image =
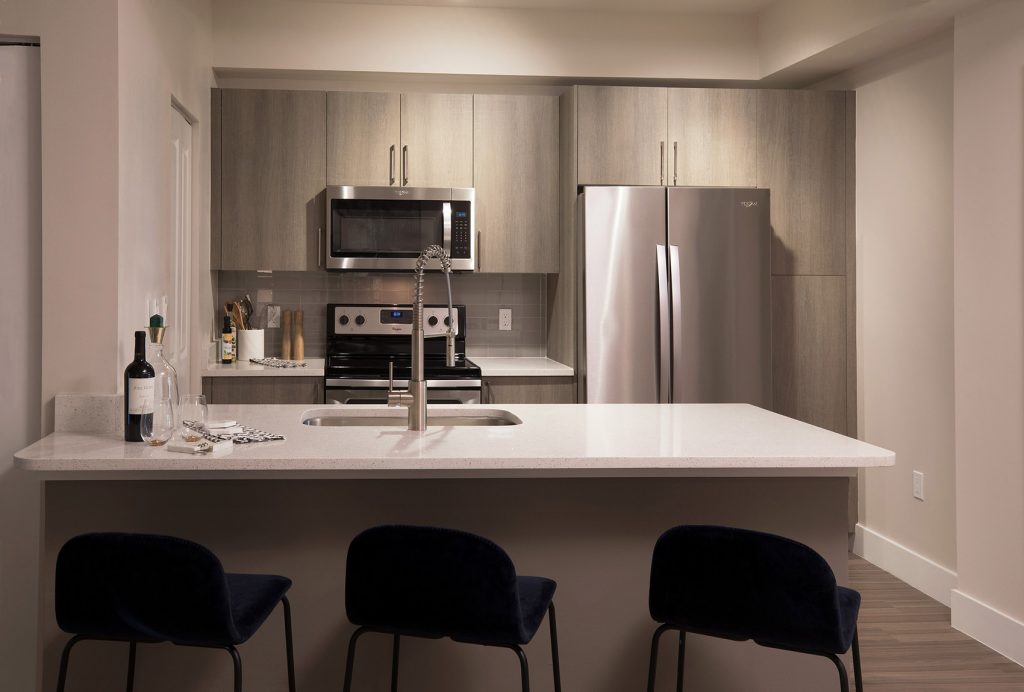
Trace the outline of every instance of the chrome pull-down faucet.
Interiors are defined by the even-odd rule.
[[[450,279],[451,265],[449,255],[440,245],[430,245],[419,255],[414,273],[415,289],[413,309],[413,319],[411,345],[411,375],[406,390],[395,390],[393,384],[393,364],[389,362],[389,375],[388,406],[404,406],[408,408],[408,431],[425,431],[427,426],[427,386],[424,374],[424,345],[423,312],[424,304],[423,295],[424,267],[430,259],[439,259],[446,279],[448,300],[448,314],[446,340],[446,367],[455,367],[455,322],[453,316]]]

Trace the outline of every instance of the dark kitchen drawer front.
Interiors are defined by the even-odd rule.
[[[203,377],[203,391],[209,404],[322,404],[324,400],[323,377],[286,376],[278,377],[259,376],[255,377],[232,376],[230,377]]]

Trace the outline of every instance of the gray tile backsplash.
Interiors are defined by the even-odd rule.
[[[256,308],[255,327],[264,324],[267,304],[280,305],[282,309],[302,309],[304,314],[304,338],[307,357],[322,357],[325,349],[326,303],[411,303],[414,285],[411,273],[386,274],[308,272],[282,272],[220,271],[218,284],[219,314],[223,314],[223,303],[249,294]],[[452,298],[455,303],[467,305],[467,351],[472,356],[544,356],[546,352],[546,276],[539,274],[453,274],[452,279]],[[430,303],[443,303],[447,300],[443,275],[428,273],[425,283],[425,300]],[[281,351],[282,329],[267,329],[265,351],[268,356],[278,356]],[[513,312],[513,330],[504,332],[498,329],[498,308],[511,308]],[[261,301],[260,291],[271,291],[270,300]]]

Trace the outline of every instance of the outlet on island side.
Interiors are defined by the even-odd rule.
[[[506,331],[512,330],[512,309],[499,309],[499,315],[498,320],[499,330]]]
[[[912,472],[913,484],[913,497],[924,502],[925,497],[924,494],[924,473],[916,470]]]

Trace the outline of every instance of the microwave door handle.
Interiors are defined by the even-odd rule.
[[[451,203],[445,201],[442,205],[442,211],[443,227],[442,246],[451,258],[452,246],[452,214]]]
[[[659,305],[658,320],[658,333],[659,337],[657,367],[657,397],[658,403],[670,403],[671,370],[670,351],[670,331],[669,282],[666,249],[665,245],[657,244],[656,249],[656,259],[658,283],[658,301]]]

